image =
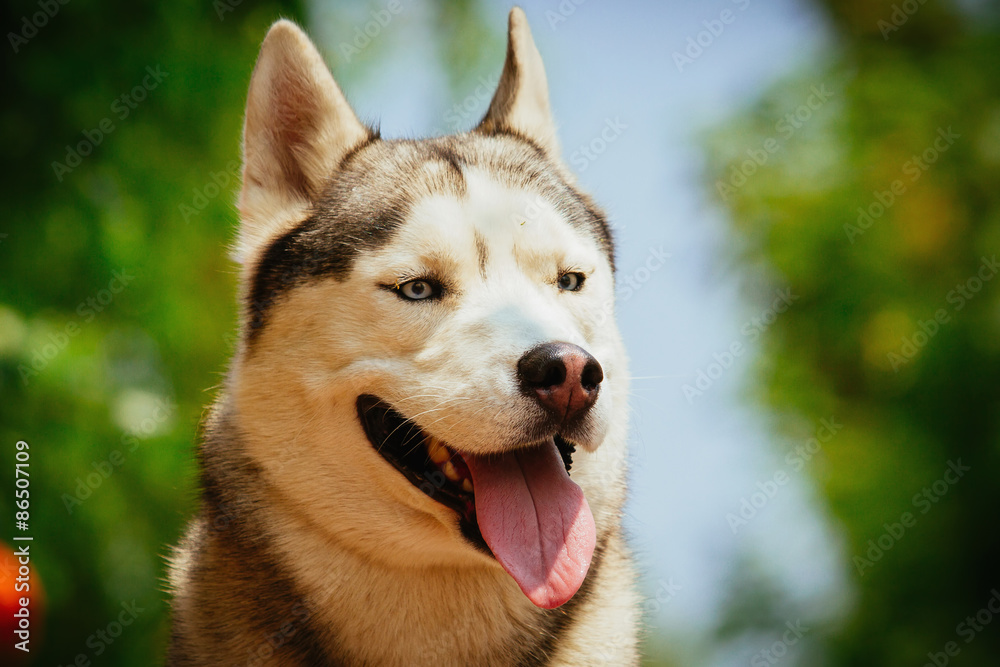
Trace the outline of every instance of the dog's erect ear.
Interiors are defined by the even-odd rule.
[[[245,249],[270,237],[303,211],[319,196],[324,183],[351,149],[370,138],[372,132],[358,120],[314,45],[298,26],[288,20],[279,20],[270,29],[264,40],[251,80],[248,96],[243,141],[243,183],[239,201],[242,223],[240,245]]]
[[[477,131],[487,134],[502,132],[513,132],[535,143],[552,158],[559,159],[559,149],[554,124],[551,117],[546,76],[540,54],[533,40],[526,16],[520,7],[514,7],[509,14],[508,45],[506,59],[498,86],[489,108]]]

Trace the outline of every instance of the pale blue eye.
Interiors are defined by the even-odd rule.
[[[399,288],[399,293],[406,298],[412,300],[422,300],[434,296],[434,288],[428,281],[422,280],[414,280],[402,284]]]

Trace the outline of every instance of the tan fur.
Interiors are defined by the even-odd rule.
[[[511,11],[508,57],[496,96],[482,125],[470,134],[422,142],[382,142],[360,124],[306,36],[289,21],[277,22],[265,40],[251,83],[246,119],[240,241],[244,319],[241,341],[224,389],[205,425],[201,450],[203,509],[173,558],[174,628],[170,665],[637,665],[639,613],[632,566],[621,532],[621,511],[625,498],[628,367],[613,319],[613,271],[606,240],[584,218],[597,208],[562,175],[542,64],[521,9]],[[377,394],[431,434],[468,453],[507,451],[524,443],[533,405],[514,387],[509,370],[532,344],[550,339],[579,344],[600,360],[606,377],[579,437],[571,477],[584,491],[596,521],[598,545],[590,574],[576,597],[550,612],[533,606],[492,556],[474,548],[460,533],[456,513],[423,493],[374,451],[358,419],[354,402],[361,393]],[[320,277],[311,265],[278,275],[276,296],[254,300],[261,271],[275,259],[274,244],[311,216],[335,253],[351,243],[350,266]],[[455,297],[431,309],[404,304],[384,286],[404,275],[429,271],[448,277]],[[370,233],[337,231],[347,218],[365,221],[379,212],[374,204],[402,211],[406,221],[375,243]],[[587,274],[587,292],[571,295],[553,289],[553,279],[567,266]]]

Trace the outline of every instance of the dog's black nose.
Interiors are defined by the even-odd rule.
[[[545,409],[565,422],[571,422],[584,415],[595,402],[603,379],[603,371],[597,360],[585,350],[577,345],[561,342],[539,344],[526,352],[518,362],[518,380],[523,393],[535,397]]]

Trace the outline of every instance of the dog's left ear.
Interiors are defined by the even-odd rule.
[[[558,161],[560,156],[555,127],[551,116],[546,75],[540,54],[533,40],[526,16],[521,8],[514,6],[509,15],[508,44],[506,60],[497,89],[486,114],[476,131],[486,134],[510,132],[521,136],[535,143],[551,158]]]
[[[319,197],[326,182],[349,151],[372,137],[372,132],[358,120],[313,43],[298,26],[287,20],[279,20],[272,26],[263,42],[251,80],[248,96],[243,141],[244,162],[242,187],[239,202],[242,221],[237,255],[242,258],[250,248],[257,247],[297,219]]]

